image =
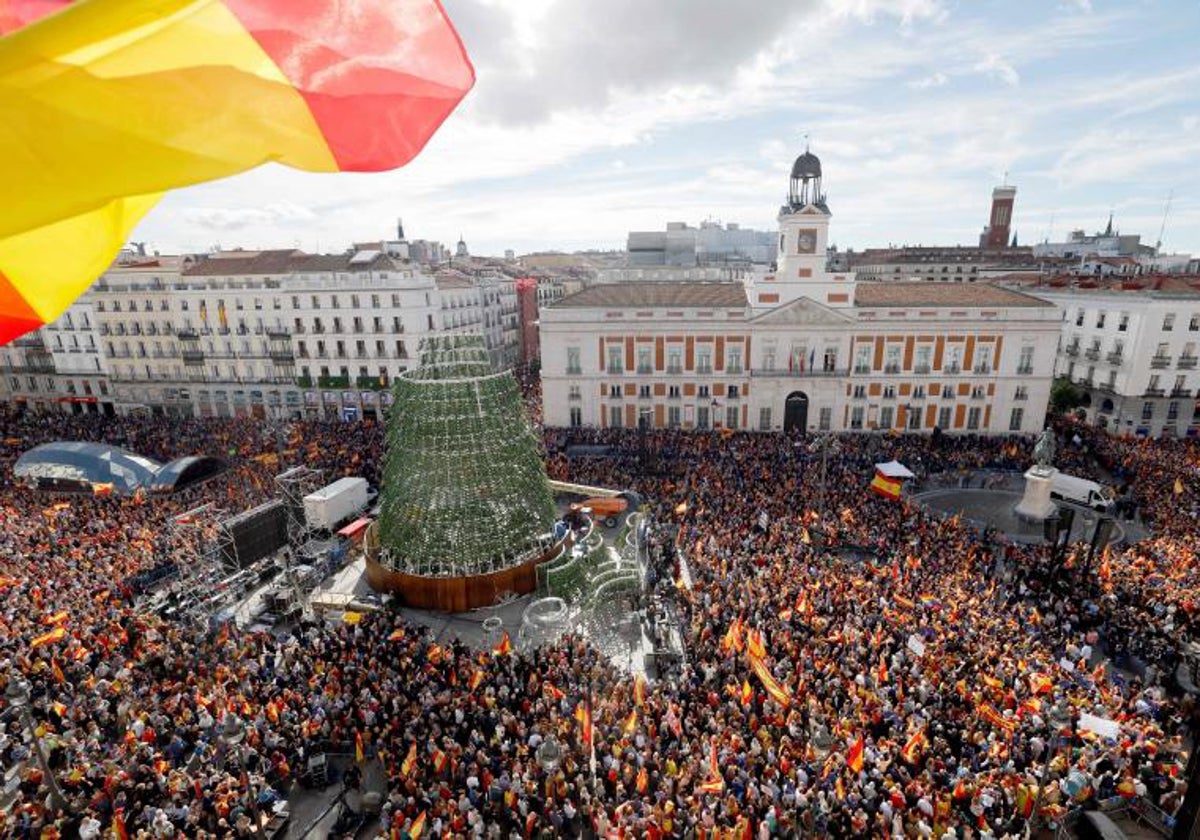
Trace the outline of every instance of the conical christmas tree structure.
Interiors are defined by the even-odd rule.
[[[510,372],[494,373],[481,336],[446,336],[422,342],[421,366],[398,377],[393,388],[393,405],[389,413],[386,461],[382,480],[377,563],[389,571],[429,578],[454,578],[489,574],[521,564],[545,546],[557,516],[537,441],[527,418],[519,386]]]

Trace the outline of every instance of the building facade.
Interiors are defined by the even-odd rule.
[[[1070,287],[1037,286],[1026,290],[1055,304],[1061,312],[1062,327],[1055,372],[1083,388],[1083,411],[1089,422],[1118,434],[1153,436],[1196,436],[1200,431],[1200,371],[1197,364],[1200,346],[1200,281],[1195,286],[1172,278],[1159,278],[1155,288],[1124,283],[1098,284],[1093,281]]]
[[[146,410],[176,416],[251,416],[282,419],[295,417],[353,419],[378,416],[390,403],[390,380],[416,363],[418,342],[431,335],[480,333],[497,367],[511,366],[518,359],[520,328],[515,279],[493,271],[432,271],[411,260],[389,243],[340,255],[313,255],[294,250],[224,252],[196,257],[135,257],[112,267],[64,317],[5,348],[5,397],[42,409],[128,411]]]
[[[633,426],[802,431],[907,430],[987,433],[1036,432],[1043,427],[1059,330],[1058,312],[1052,304],[1018,291],[985,285],[960,286],[935,283],[858,283],[852,274],[828,270],[827,250],[831,213],[823,190],[820,161],[808,151],[793,164],[788,198],[779,213],[778,258],[774,271],[759,272],[741,282],[660,281],[593,286],[560,301],[541,312],[542,374],[546,423],[553,426]]]

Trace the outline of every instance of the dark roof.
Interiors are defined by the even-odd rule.
[[[747,306],[748,302],[743,284],[738,283],[690,281],[653,281],[649,282],[624,282],[595,285],[563,298],[552,305],[554,308],[573,307],[643,307],[738,308]]]
[[[130,494],[139,489],[171,492],[210,477],[225,468],[225,463],[219,459],[206,456],[187,456],[163,465],[158,462],[124,449],[100,443],[61,441],[41,445],[27,451],[17,461],[13,468],[15,477],[35,481],[40,487],[70,490],[90,490],[96,485],[111,484],[117,494]]]
[[[891,282],[859,282],[856,287],[855,305],[859,307],[890,306],[917,306],[940,307],[970,306],[1023,307],[1054,307],[1051,303],[1023,293],[989,284],[973,283],[969,284],[930,282],[914,282],[895,281]]]
[[[275,274],[333,272],[396,267],[395,261],[384,253],[376,254],[370,261],[352,262],[355,254],[336,254],[316,255],[294,250],[272,250],[257,252],[247,252],[245,256],[225,254],[204,259],[183,271],[184,276],[266,275]]]
[[[820,160],[817,156],[808,151],[806,151],[795,160],[792,169],[791,178],[820,177],[822,173]]]

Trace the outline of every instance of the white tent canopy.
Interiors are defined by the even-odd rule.
[[[901,463],[895,460],[887,462],[874,464],[876,471],[887,478],[902,479],[910,479],[916,477],[911,471]]]

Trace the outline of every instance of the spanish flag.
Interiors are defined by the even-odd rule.
[[[757,628],[753,628],[747,635],[747,645],[748,655],[755,658],[764,658],[766,655],[765,642],[762,632]]]
[[[36,637],[31,642],[31,647],[35,648],[60,641],[65,637],[66,633],[65,629],[61,626],[57,626],[52,630]]]
[[[500,639],[493,649],[493,654],[498,656],[512,654],[513,647],[510,636],[507,630],[504,630]]]
[[[877,470],[873,479],[870,484],[870,489],[879,495],[892,500],[898,500],[901,492],[902,482],[898,479],[886,477],[882,472]]]
[[[130,840],[125,821],[123,808],[117,808],[113,817],[113,831],[117,840]]]
[[[53,626],[64,625],[67,621],[69,617],[69,613],[64,610],[45,617],[42,621],[42,624],[49,626]]]
[[[403,640],[405,637],[405,631],[401,628],[397,628],[391,632],[387,638],[388,641],[394,642]]]
[[[96,483],[92,485],[93,494],[98,497],[111,495],[114,491],[114,484],[110,482]],[[0,241],[0,259],[3,258],[2,250],[4,245]],[[0,324],[3,324],[3,313],[0,311]],[[2,330],[3,326],[0,326],[0,330]]]
[[[627,736],[631,735],[636,731],[638,716],[636,709],[631,711],[623,725],[622,731]]]
[[[1184,492],[1184,486],[1180,478],[1176,478],[1174,484],[1174,491],[1175,495],[1182,495]]]
[[[62,683],[66,681],[65,675],[60,666],[56,658],[51,657],[51,671],[56,681]]]
[[[579,702],[573,716],[580,725],[580,729],[582,740],[589,749],[593,743],[592,739],[593,735],[592,718],[590,710],[585,702]]]
[[[749,706],[753,698],[753,691],[747,679],[743,681],[740,694],[741,703],[745,706]]]
[[[477,689],[484,679],[485,675],[482,669],[476,668],[472,670],[472,674],[469,681],[469,689],[472,693]]]
[[[355,736],[355,758],[357,763],[361,764],[365,762],[365,756],[363,740],[361,731],[356,731]]]
[[[401,765],[401,773],[406,777],[411,776],[417,761],[417,748],[415,742],[410,745],[409,750]]]
[[[752,668],[758,677],[764,688],[774,701],[783,706],[788,706],[791,701],[790,696],[774,677],[761,659],[751,658]]]
[[[864,760],[865,745],[863,736],[860,734],[855,742],[848,751],[846,757],[846,764],[856,774],[862,771]]]
[[[448,763],[449,759],[445,752],[435,746],[432,755],[432,761],[434,772],[438,774],[442,773]]]
[[[642,766],[637,773],[635,786],[638,793],[641,794],[645,794],[648,788],[648,773],[646,767]]]
[[[925,739],[924,729],[922,728],[914,732],[901,750],[901,758],[906,762],[910,764],[915,764],[919,759],[919,754]]]
[[[464,48],[436,0],[79,0],[6,0],[0,7],[0,107],[6,130],[0,134],[0,175],[11,195],[22,197],[0,211],[0,344],[55,319],[113,260],[135,226],[167,190],[223,178],[271,161],[312,172],[379,171],[401,167],[416,155],[473,84],[474,75]]]
[[[646,681],[644,676],[640,674],[635,676],[633,693],[635,705],[641,707],[645,705],[646,695]]]
[[[411,840],[418,840],[424,832],[426,820],[426,813],[424,810],[413,822],[409,828],[408,833]]]

